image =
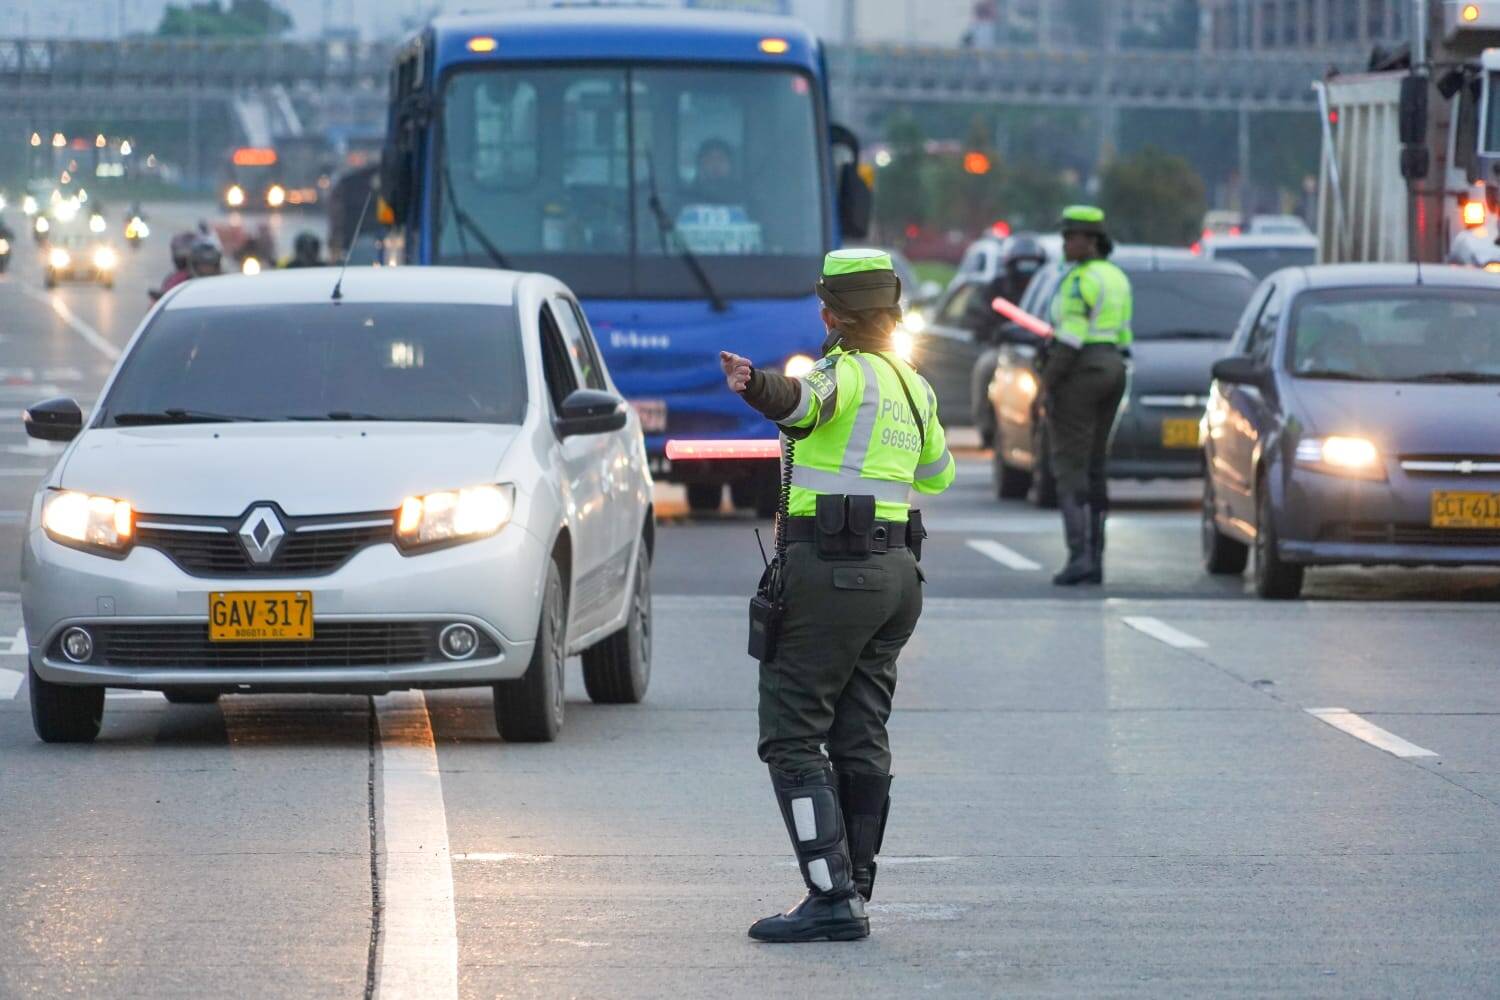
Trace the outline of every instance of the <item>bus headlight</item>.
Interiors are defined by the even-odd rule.
[[[274,184],[267,190],[266,197],[266,202],[269,207],[274,208],[280,207],[285,203],[287,195],[285,190],[280,184]]]
[[[228,206],[232,208],[237,208],[242,206],[245,201],[245,193],[242,187],[237,184],[233,184],[225,191],[225,201]]]

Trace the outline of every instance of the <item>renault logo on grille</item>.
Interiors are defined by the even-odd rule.
[[[239,529],[238,536],[252,562],[258,565],[269,563],[274,557],[285,534],[284,528],[273,508],[262,506],[252,510]]]

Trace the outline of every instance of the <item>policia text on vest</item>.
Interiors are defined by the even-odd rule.
[[[896,662],[921,613],[920,516],[910,508],[911,489],[934,495],[951,485],[956,471],[938,416],[934,391],[918,373],[890,353],[890,336],[899,318],[900,285],[887,254],[871,250],[841,250],[828,254],[817,287],[828,335],[822,360],[800,380],[753,368],[748,360],[725,352],[721,358],[729,387],[778,425],[784,438],[785,486],[777,530],[777,557],[765,598],[782,609],[776,644],[759,665],[759,745],[808,891],[801,903],[751,926],[751,937],[774,942],[858,939],[870,933],[864,903],[871,896],[889,803],[891,755],[886,729],[896,682]]]

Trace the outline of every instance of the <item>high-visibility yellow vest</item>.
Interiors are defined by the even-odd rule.
[[[1130,327],[1133,309],[1132,289],[1128,277],[1118,266],[1102,259],[1081,262],[1066,273],[1061,282],[1053,306],[1054,335],[1059,342],[1076,348],[1095,343],[1107,343],[1122,348],[1129,346],[1133,338]]]

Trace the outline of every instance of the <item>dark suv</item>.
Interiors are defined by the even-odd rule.
[[[1192,478],[1203,474],[1198,430],[1208,395],[1211,364],[1223,354],[1256,284],[1248,271],[1238,264],[1205,260],[1183,249],[1124,245],[1109,258],[1130,276],[1134,297],[1132,371],[1110,454],[1109,471],[1112,478]],[[1030,495],[1040,507],[1056,506],[1038,372],[1040,339],[1016,327],[1006,325],[988,395],[995,417],[994,478],[997,495],[1003,499]],[[1032,312],[1047,319],[1066,265],[1048,268],[1026,295]]]

